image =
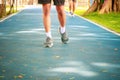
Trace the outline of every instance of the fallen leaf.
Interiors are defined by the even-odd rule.
[[[6,72],[6,70],[2,70],[2,72]]]
[[[102,72],[109,72],[106,70],[102,70]]]
[[[18,78],[23,78],[23,76],[22,75],[18,75]]]
[[[119,48],[114,48],[115,51],[119,50],[117,49]]]
[[[61,57],[59,56],[55,56],[55,58],[59,59]]]
[[[6,77],[4,76],[0,76],[0,79]]]

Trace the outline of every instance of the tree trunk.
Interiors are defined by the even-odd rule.
[[[8,15],[11,14],[12,10],[14,11],[14,0],[12,0],[12,4],[10,5],[10,9]]]
[[[120,12],[120,0],[114,0],[113,3],[113,11],[116,12]]]
[[[97,10],[98,2],[96,1],[94,1],[92,5],[84,14],[85,15],[89,13],[93,12]]]
[[[94,0],[94,2],[91,6],[84,14],[84,15],[88,14],[92,12],[98,11],[100,15],[101,14],[113,12],[120,12],[120,0]]]
[[[29,0],[28,4],[31,5],[33,5],[33,0]]]
[[[118,12],[120,12],[120,0],[118,0]]]
[[[90,6],[90,8],[83,14],[85,15],[92,12],[99,11],[102,5],[101,2],[101,0],[94,0],[93,4]]]
[[[4,16],[6,16],[6,0],[1,0],[0,7],[0,18]]]
[[[102,7],[99,12],[100,14],[107,13],[111,12],[112,10],[112,0],[104,0],[104,2],[102,6]]]
[[[16,6],[16,12],[17,10],[18,3],[17,5],[18,0],[16,0],[16,4],[15,2]]]

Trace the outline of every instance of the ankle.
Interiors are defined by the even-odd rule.
[[[60,30],[62,34],[65,33],[65,27],[60,27]]]
[[[46,32],[46,36],[50,38],[52,38],[51,32]]]

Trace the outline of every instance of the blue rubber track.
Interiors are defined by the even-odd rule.
[[[67,19],[66,28],[67,32],[69,35],[69,43],[64,45],[61,41],[60,35],[58,30],[59,26],[59,24],[56,11],[54,7],[52,7],[51,12],[51,30],[54,41],[54,46],[51,48],[44,48],[43,44],[46,38],[42,19],[42,11],[41,7],[35,8],[37,7],[33,8],[27,8],[23,10],[17,14],[5,20],[0,22],[0,80],[120,80],[120,36],[119,36],[108,31],[95,24],[92,23],[80,17],[76,16],[72,17],[66,12],[66,21]]]

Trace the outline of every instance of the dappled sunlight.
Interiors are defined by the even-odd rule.
[[[5,20],[1,23],[0,24],[0,60],[0,70],[1,68],[0,75],[0,80],[33,80],[120,80],[120,47],[120,36],[115,35],[99,27],[99,26],[85,20],[84,20],[80,17],[75,16],[75,17],[66,16],[67,21],[66,28],[67,33],[69,38],[69,43],[64,45],[61,41],[61,36],[59,32],[59,27],[60,27],[58,22],[56,10],[53,8],[51,11],[51,16],[52,20],[51,27],[51,32],[54,46],[51,48],[46,48],[45,49],[44,44],[46,40],[46,35],[43,23],[42,22],[42,12],[41,8],[37,9],[33,9],[26,9],[17,14],[10,18]]]
[[[36,29],[30,29],[33,31],[45,31],[45,29],[43,28],[40,28]]]
[[[89,71],[79,71],[78,74],[80,74],[82,76],[89,77],[93,77],[98,75],[98,73],[97,72]]]
[[[76,66],[80,66],[84,64],[82,62],[72,61],[67,61],[69,62],[65,62],[61,65],[65,65]]]
[[[14,32],[17,33],[40,33],[40,31],[44,31],[44,28],[40,28],[36,29],[33,29],[21,31]]]
[[[101,62],[99,63],[96,62],[92,63],[87,63],[87,64],[83,62],[73,61],[68,61],[64,62],[60,64],[59,63],[59,67],[52,67],[47,70],[49,74],[50,72],[52,77],[53,76],[56,74],[58,74],[62,73],[60,74],[64,73],[68,75],[70,74],[74,74],[79,75],[83,77],[91,77],[100,76],[101,74],[101,72],[111,72],[115,73],[114,70],[116,71],[117,68],[120,68],[120,65],[116,64],[106,63]],[[94,65],[97,69],[97,72],[95,68],[95,70],[93,70],[93,67]]]
[[[70,37],[71,41],[76,40],[80,40],[80,38],[72,37]]]
[[[82,68],[74,67],[56,67],[58,68],[54,68],[47,71],[53,72],[57,72],[66,73],[73,73],[86,77],[93,77],[98,75],[98,73],[96,72],[91,71],[87,70],[89,71],[85,70],[81,69]]]
[[[99,36],[97,34],[93,33],[87,33],[83,34],[78,34],[81,36]]]
[[[3,35],[3,33],[0,33],[0,35]]]
[[[80,28],[90,28],[88,26],[84,26],[74,25],[70,25],[68,26],[74,28],[72,29],[77,28],[77,29]]]
[[[90,63],[95,66],[102,67],[115,68],[120,68],[120,64],[113,64],[109,63],[97,62],[99,63],[95,62],[94,63]]]
[[[61,64],[60,63],[61,67],[52,68],[48,69],[48,73],[49,71],[51,74],[54,73],[52,74],[57,73],[67,73],[71,74],[69,73],[77,74],[84,77],[93,77],[98,75],[98,73],[90,70],[90,67],[82,62],[72,61],[67,61],[69,62],[65,62]]]
[[[17,33],[40,33],[41,31],[45,31],[44,28],[40,28],[36,29],[33,29],[21,31],[14,32]],[[55,29],[50,29],[53,30]]]
[[[19,32],[15,32],[18,33],[39,33],[36,31],[17,31]]]
[[[71,72],[76,73],[78,71],[77,68],[71,67],[58,67],[56,68],[51,69],[48,71],[57,72],[70,72],[73,73]]]

